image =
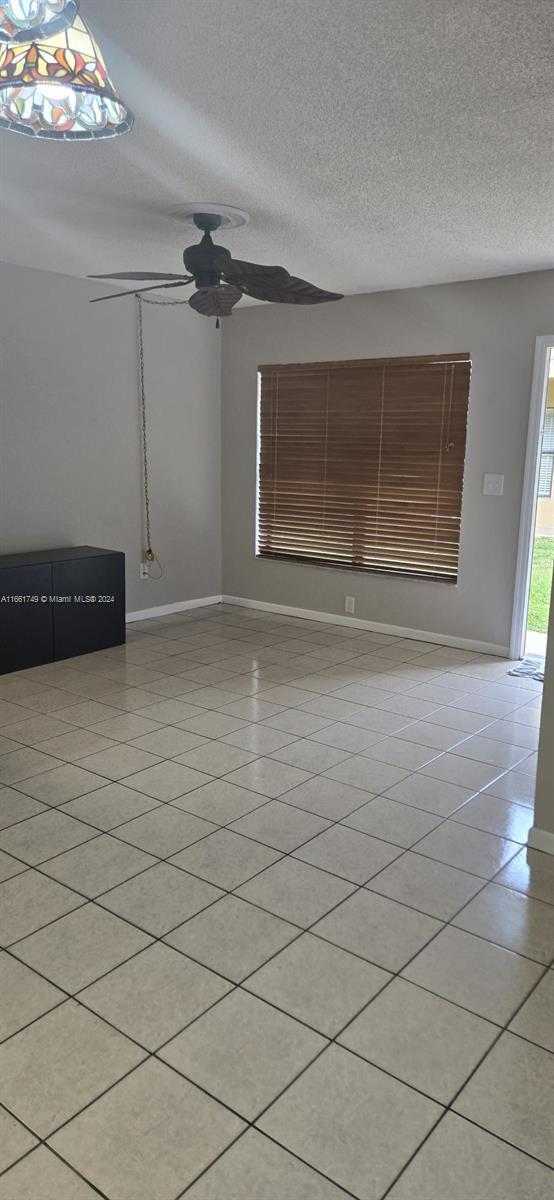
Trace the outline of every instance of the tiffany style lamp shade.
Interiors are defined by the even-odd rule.
[[[47,37],[72,24],[77,11],[79,0],[6,0],[0,3],[0,42],[15,42],[28,41],[30,37]]]
[[[133,115],[120,98],[109,77],[98,46],[80,17],[76,16],[72,25],[47,38],[40,36],[31,41],[0,44],[0,126],[9,130],[38,137],[65,140],[80,140],[112,137],[130,130],[133,123]],[[49,1],[43,8],[51,9],[55,5]]]

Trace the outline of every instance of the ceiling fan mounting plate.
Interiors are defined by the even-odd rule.
[[[181,224],[204,229],[204,225],[199,225],[195,218],[202,214],[208,216],[221,218],[218,225],[211,224],[212,230],[216,228],[224,229],[237,228],[249,223],[249,214],[238,208],[220,203],[207,203],[203,201],[190,202],[173,209],[170,213],[171,218]]]

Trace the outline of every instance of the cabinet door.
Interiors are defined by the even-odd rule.
[[[58,660],[125,643],[125,587],[124,554],[115,554],[53,563],[53,590],[57,600],[53,607],[54,641],[54,658]]]
[[[0,674],[40,665],[51,662],[53,657],[52,607],[50,601],[52,586],[50,564],[0,568]]]

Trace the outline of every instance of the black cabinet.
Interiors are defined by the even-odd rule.
[[[46,564],[30,564],[24,568],[0,566],[0,674],[43,664],[53,660],[53,631],[51,605],[45,603],[19,600],[19,596],[40,596],[51,593],[51,566]]]
[[[0,556],[0,674],[75,656],[125,643],[125,555],[120,552],[85,546],[47,551]]]

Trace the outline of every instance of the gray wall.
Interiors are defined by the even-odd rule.
[[[144,309],[145,353],[149,409],[152,536],[165,571],[161,582],[139,581],[139,564],[143,543],[135,310],[132,298],[89,307],[87,300],[98,293],[98,286],[74,278],[0,264],[0,552],[87,543],[123,550],[127,556],[127,608],[131,611],[220,593],[220,337],[213,322],[198,316],[185,306],[165,309],[149,306]]]
[[[535,336],[552,331],[552,271],[487,280],[357,296],[313,309],[261,306],[240,309],[225,326],[223,366],[223,591],[227,594],[332,613],[344,613],[344,594],[356,595],[356,617],[506,647],[509,641],[531,379]],[[459,582],[457,586],[255,559],[256,371],[258,363],[286,362],[396,355],[417,355],[470,351],[473,365],[463,510]],[[503,498],[482,496],[482,477],[485,472],[505,474]]]
[[[223,589],[227,594],[343,614],[345,593],[356,595],[359,618],[506,646],[509,639],[528,408],[535,335],[552,331],[552,272],[360,296],[313,310],[272,306],[244,307],[225,323],[223,374]],[[131,300],[88,307],[97,286],[72,278],[0,264],[0,551],[86,542],[126,551],[129,611],[220,593],[220,337],[213,324],[184,308],[145,308],[146,361],[150,416],[153,541],[166,571],[161,582],[141,582],[137,576],[143,541],[134,305]],[[458,587],[255,559],[256,366],[262,362],[467,351],[473,355],[473,371]],[[481,496],[483,472],[506,474],[503,498]]]

